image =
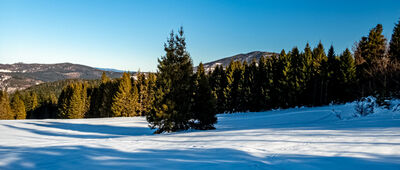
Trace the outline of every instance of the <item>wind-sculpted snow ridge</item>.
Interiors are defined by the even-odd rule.
[[[296,108],[263,112],[228,114],[218,114],[218,123],[215,130],[203,131],[196,130],[173,133],[154,135],[144,117],[62,120],[36,120],[0,121],[0,169],[154,169],[336,169],[400,169],[400,111],[391,109],[375,109],[375,113],[364,117],[355,117],[354,107],[355,103],[309,108]]]

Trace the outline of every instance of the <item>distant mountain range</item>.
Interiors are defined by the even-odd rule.
[[[206,71],[213,71],[216,66],[221,65],[225,67],[227,67],[229,64],[231,60],[244,62],[245,61],[248,63],[252,62],[254,59],[258,61],[261,57],[270,57],[275,55],[279,55],[278,53],[268,52],[258,51],[255,51],[244,54],[239,54],[232,56],[224,58],[214,61],[206,63],[203,64]]]
[[[116,78],[121,77],[124,71],[110,68],[95,68],[83,65],[77,64],[68,63],[50,64],[36,64],[16,63],[14,64],[0,64],[0,89],[7,89],[8,92],[12,92],[16,90],[21,90],[36,85],[46,82],[51,82],[68,79],[86,79],[88,80],[101,78],[102,72],[106,72],[107,75],[112,78]],[[206,63],[204,65],[206,71],[212,71],[216,66],[221,65],[225,67],[228,66],[231,60],[244,62],[245,61],[249,63],[254,59],[258,60],[262,57],[270,57],[274,55],[278,55],[277,53],[256,51],[243,54],[239,54],[229,57],[224,58],[214,61]]]
[[[17,90],[21,90],[29,87],[35,85],[40,84],[44,82],[50,82],[67,79],[100,79],[103,71],[111,78],[121,77],[122,72],[118,72],[109,70],[102,70],[95,68],[83,65],[69,63],[49,64],[34,64],[16,63],[14,64],[0,64],[0,89],[6,89],[10,92]]]

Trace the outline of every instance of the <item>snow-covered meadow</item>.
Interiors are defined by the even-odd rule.
[[[191,131],[154,135],[148,126],[144,117],[62,120],[0,120],[0,169],[400,169],[400,115],[399,111],[375,109],[376,113],[365,117],[354,117],[354,102],[349,104],[309,108],[298,108],[252,113],[218,114],[218,123],[215,130],[203,131]]]

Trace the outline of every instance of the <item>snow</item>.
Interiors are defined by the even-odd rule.
[[[14,71],[4,69],[0,69],[0,72],[3,72],[10,73]]]
[[[0,121],[0,169],[154,169],[400,169],[400,115],[399,111],[380,109],[375,109],[375,113],[364,117],[354,117],[354,102],[348,104],[309,108],[307,107],[251,113],[223,114],[217,116],[219,122],[216,126],[217,130],[201,131],[193,130],[182,132],[153,135],[144,117],[62,120],[6,120]],[[343,119],[337,118],[338,113]],[[393,105],[400,103],[396,101]]]

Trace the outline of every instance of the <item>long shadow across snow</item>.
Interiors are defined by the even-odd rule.
[[[337,156],[326,157],[322,156],[298,155],[279,155],[275,157],[258,157],[239,150],[225,148],[168,150],[162,149],[146,149],[133,152],[126,152],[118,150],[106,148],[98,148],[83,146],[57,146],[37,148],[23,147],[6,147],[0,146],[0,169],[80,169],[84,168],[88,170],[91,169],[336,169],[400,169],[399,156],[369,155],[373,158],[361,158]]]
[[[70,130],[79,132],[94,133],[99,133],[97,134],[81,134],[65,133],[61,131],[44,130],[34,129],[36,128],[21,127],[12,125],[2,124],[4,126],[21,130],[29,131],[29,132],[41,135],[52,136],[67,137],[87,139],[92,139],[113,138],[127,136],[135,136],[152,135],[152,131],[148,128],[138,127],[124,127],[120,126],[102,125],[80,124],[73,123],[55,122],[46,122],[45,124],[39,123],[25,123],[27,124],[44,127],[65,130]]]

